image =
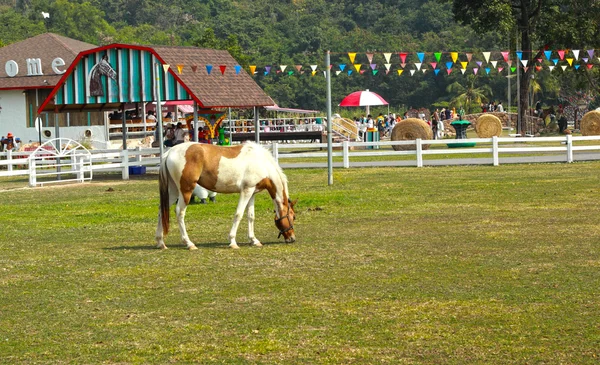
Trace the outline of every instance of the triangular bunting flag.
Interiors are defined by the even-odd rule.
[[[495,68],[496,68],[497,64],[498,61],[491,61],[492,67]]]
[[[390,71],[389,69],[385,71],[386,75],[388,75]]]
[[[386,61],[386,63],[390,63],[390,61],[392,53],[383,53],[384,57]]]
[[[557,65],[557,64],[559,60],[560,59],[555,59],[557,58],[553,59],[552,58],[552,62],[555,64],[553,65]]]
[[[265,75],[269,74],[271,70],[271,66],[265,66]]]
[[[339,67],[342,72],[345,70],[346,64],[339,64]]]
[[[227,66],[225,65],[219,65],[219,69],[220,69],[222,75],[224,74]]]
[[[559,50],[558,52],[557,50],[560,60],[564,60],[563,59],[565,55],[565,51],[563,50]]]
[[[310,67],[312,71],[316,71],[317,70],[317,66],[319,65],[310,65]]]
[[[423,74],[425,74],[427,70],[427,68],[426,70],[425,68],[421,70]]]
[[[540,66],[536,65],[535,68],[536,71],[538,72],[542,70],[542,66]]]
[[[588,64],[586,65],[589,70],[591,70],[593,66],[593,64]]]
[[[369,63],[372,63],[373,55],[373,53],[366,53],[366,55],[368,59]]]
[[[547,60],[550,60],[552,51],[550,50],[546,50],[545,49],[544,54]]]
[[[403,52],[399,53],[399,55],[400,58],[402,63],[405,64],[406,62],[407,53]]]
[[[580,50],[572,50],[572,52],[576,61],[577,59],[578,61]]]
[[[404,68],[406,67],[406,63],[401,63],[401,67]]]
[[[466,69],[466,68],[468,64],[468,62],[461,62],[462,69]]]
[[[362,64],[354,64],[354,69],[355,67],[356,72],[360,72],[360,71]]]
[[[442,53],[440,52],[435,52],[434,55],[437,62],[440,62],[441,56]]]
[[[343,71],[338,70],[335,72],[336,76],[337,76]]]
[[[514,73],[515,72],[517,68],[515,67],[510,67],[511,72]]]
[[[449,68],[445,71],[447,71],[447,75],[450,75],[453,70],[454,69]]]
[[[503,70],[503,67],[498,67],[497,69],[500,74]]]
[[[192,65],[191,68],[194,73],[197,71],[197,67],[199,66],[196,65]]]
[[[422,52],[418,52],[416,53],[418,58],[421,63],[423,63],[424,59],[424,55],[426,55]]]
[[[413,69],[411,70],[410,71],[411,76],[413,76],[416,71],[416,70]]]
[[[399,76],[403,73],[404,70],[400,69],[398,70],[397,71],[397,72]]]
[[[524,67],[524,72],[526,73],[528,71],[529,67]]]
[[[236,75],[237,73],[238,75],[241,71],[242,67],[239,65],[235,65],[234,67]]]
[[[296,70],[299,72],[301,71],[302,67],[302,65],[295,65]]]
[[[589,56],[590,59],[593,59],[594,53],[594,49],[589,49],[591,50],[587,50],[587,52]]]
[[[294,71],[293,70],[289,70],[288,72],[288,76],[290,76],[294,74]],[[336,71],[339,72],[335,75],[339,74],[340,71]]]
[[[348,56],[350,60],[350,63],[354,63],[355,57],[356,57],[356,53],[348,53]]]
[[[434,69],[436,69],[437,63],[438,62],[430,62],[431,67]]]
[[[254,65],[253,65],[249,66],[249,67],[251,75],[254,75],[256,72],[256,66]]]
[[[488,67],[485,68],[486,74],[490,74],[489,73],[491,69]]]
[[[451,57],[452,61],[452,62],[456,63],[458,58],[458,52],[450,52]]]
[[[447,69],[451,69],[453,65],[453,62],[446,62],[446,67]]]
[[[522,58],[522,51],[516,51],[516,53],[518,60],[521,60]]]
[[[573,60],[573,58],[566,58],[567,63],[568,61],[569,66],[572,66]]]
[[[281,72],[284,72],[287,66],[288,65],[280,65],[280,68]]]
[[[372,72],[373,75],[375,76],[378,72],[378,70],[377,69],[373,69]]]
[[[525,67],[527,67],[528,61],[529,60],[524,59],[526,60],[521,59],[521,64]]]
[[[389,71],[391,67],[391,63],[385,63],[384,65],[386,69],[386,71]]]
[[[487,51],[486,52],[482,52],[483,55],[486,62],[487,64],[489,61],[489,57],[490,59],[491,52]]]
[[[178,74],[182,74],[182,72],[184,65],[182,64],[178,64],[176,65],[178,72]]]
[[[313,70],[311,73],[312,76],[315,76],[317,72],[316,70]]]
[[[206,66],[206,70],[209,75],[210,75],[213,67],[213,65],[207,64]]]
[[[478,66],[479,67],[483,66],[482,65],[482,61],[476,61],[476,63]]]
[[[323,74],[326,79],[327,76],[327,71],[323,71]]]
[[[461,69],[460,70],[463,75],[464,75],[464,74],[466,71],[467,70],[463,68]]]
[[[589,59],[590,58],[584,57],[583,56],[582,61],[585,63],[587,63]]]
[[[478,73],[478,68],[473,68],[473,71],[475,75]]]
[[[419,69],[420,71],[422,64],[422,63],[416,63],[414,64],[418,71]]]
[[[576,64],[575,66],[574,64],[574,67],[577,71],[580,67],[580,64]]]
[[[372,70],[375,70],[377,66],[375,65],[377,64],[372,64],[371,62],[370,67]]]
[[[562,70],[565,71],[567,67],[566,65],[561,65]]]
[[[162,67],[163,65],[163,70],[165,73],[169,70],[170,66],[170,64],[163,64]]]
[[[434,72],[436,76],[437,76],[440,70],[438,69],[434,69]]]
[[[466,55],[468,62],[470,62],[472,58],[473,53],[469,52],[470,53],[466,53]]]
[[[509,67],[513,66],[512,65],[512,60],[509,60],[507,61],[506,62]]]
[[[352,70],[348,70],[347,72],[349,77],[353,72]]]
[[[542,63],[543,59],[541,58],[536,58],[536,60],[538,63]]]
[[[501,53],[505,62],[509,61],[508,60],[509,52],[507,51],[502,51]]]
[[[549,65],[548,67],[550,71],[551,73],[555,67],[554,65]]]

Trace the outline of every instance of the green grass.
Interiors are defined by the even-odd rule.
[[[327,186],[327,170],[287,170],[292,198],[299,198],[295,244],[283,244],[273,223],[272,204],[264,192],[256,198],[256,235],[265,245],[262,249],[242,245],[241,250],[229,250],[226,238],[237,201],[237,195],[219,195],[217,204],[190,206],[187,213],[188,233],[200,250],[188,252],[180,242],[174,219],[165,252],[153,248],[158,198],[155,176],[149,175],[125,182],[95,175],[93,183],[17,190],[19,179],[0,179],[2,205],[0,247],[0,364],[163,364],[167,363],[404,364],[597,364],[600,353],[600,296],[600,237],[599,162],[592,163],[334,170],[334,186]],[[246,241],[245,218],[238,233],[238,243]]]

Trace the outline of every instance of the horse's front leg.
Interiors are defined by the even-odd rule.
[[[240,192],[240,197],[233,220],[233,224],[229,234],[230,247],[235,249],[239,248],[236,241],[237,230],[239,226],[241,219],[250,199],[252,198],[255,190],[254,188],[248,188],[250,189],[245,189]]]
[[[254,203],[255,195],[253,194],[248,203],[247,208],[248,230],[248,237],[250,241],[251,244],[255,246],[260,247],[262,246],[261,242],[257,239],[256,238],[254,234],[254,228],[255,214]]]
[[[193,242],[189,238],[186,229],[184,220],[187,207],[184,197],[180,194],[177,204],[176,209],[176,214],[180,232],[181,236],[182,242],[186,244],[187,248],[190,250],[196,250],[197,248]]]

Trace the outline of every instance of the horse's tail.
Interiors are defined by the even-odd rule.
[[[169,194],[169,174],[165,156],[162,162],[160,167],[159,174],[159,178],[160,210],[162,226],[163,228],[163,234],[167,236],[169,229],[170,217]]]

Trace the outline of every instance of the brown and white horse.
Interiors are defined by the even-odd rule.
[[[275,207],[275,224],[287,243],[296,241],[293,226],[295,217],[294,204],[289,198],[288,193],[287,179],[280,167],[269,152],[258,144],[249,142],[233,147],[226,147],[197,143],[185,143],[174,146],[166,154],[160,166],[159,179],[160,204],[156,234],[157,248],[166,249],[163,236],[168,233],[169,227],[170,206],[177,202],[176,214],[182,240],[190,250],[197,248],[187,235],[184,221],[185,213],[196,183],[209,190],[221,193],[240,193],[240,197],[229,236],[230,247],[238,248],[236,240],[237,230],[245,209],[247,209],[248,227],[248,236],[251,244],[255,246],[263,245],[254,235],[254,199],[256,193],[266,190],[272,199]]]

